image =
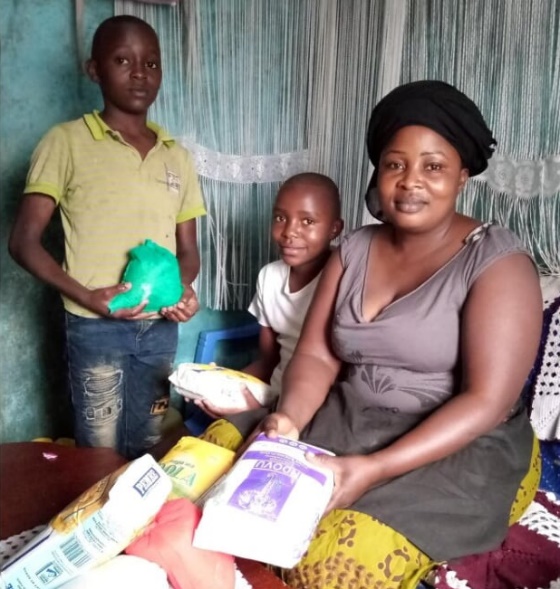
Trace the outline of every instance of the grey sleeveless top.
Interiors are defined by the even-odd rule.
[[[341,244],[340,251],[344,273],[339,289],[332,334],[332,342],[337,356],[349,365],[345,379],[367,398],[367,402],[373,406],[397,412],[427,414],[454,394],[457,381],[453,374],[459,360],[459,345],[460,313],[470,288],[478,276],[494,261],[508,254],[526,251],[516,236],[506,229],[490,225],[479,226],[466,238],[464,246],[450,261],[416,289],[388,306],[371,322],[362,320],[362,303],[370,244],[379,228],[374,225],[361,228],[346,237]],[[375,276],[375,267],[371,271]]]
[[[362,227],[344,238],[340,248],[343,271],[336,303],[332,332],[332,346],[344,364],[338,379],[311,422],[301,433],[301,439],[332,451],[337,455],[368,454],[385,447],[415,427],[428,414],[458,392],[460,377],[459,335],[461,311],[472,285],[479,275],[496,260],[515,253],[527,253],[519,239],[507,229],[488,224],[479,227],[467,237],[461,250],[445,265],[415,290],[390,304],[372,321],[364,322],[361,311],[369,246],[380,226]],[[397,530],[432,558],[439,561],[495,549],[506,535],[510,510],[521,481],[530,468],[533,434],[526,412],[519,405],[509,420],[449,457],[410,472],[366,492],[351,508],[370,515]],[[233,416],[231,420],[244,435],[248,434],[263,416],[262,410]]]
[[[386,446],[413,428],[427,415],[457,392],[460,381],[459,332],[462,306],[475,279],[495,261],[513,253],[527,253],[519,239],[507,229],[488,224],[479,227],[466,238],[463,248],[445,265],[415,290],[389,305],[371,322],[363,322],[361,310],[369,245],[379,229],[377,225],[364,227],[348,235],[341,244],[340,252],[344,271],[335,308],[332,335],[334,350],[345,364],[339,379],[312,421],[302,433],[301,439],[331,450],[338,455],[371,453]],[[510,509],[521,481],[530,468],[533,434],[526,412],[520,406],[508,421],[449,457],[406,474],[367,492],[351,507],[376,518],[400,532],[436,561],[495,549],[506,535]]]

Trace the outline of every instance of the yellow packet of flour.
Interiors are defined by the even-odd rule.
[[[172,482],[172,490],[169,498],[186,498],[194,502],[224,474],[230,469],[234,461],[235,453],[232,451],[203,440],[189,436],[181,438],[178,443],[158,462],[162,469],[168,475]]]

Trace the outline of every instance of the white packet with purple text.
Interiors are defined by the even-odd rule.
[[[290,569],[297,564],[307,549],[332,494],[334,482],[332,471],[308,462],[305,457],[306,452],[333,455],[330,452],[305,443],[284,437],[270,438],[260,434],[225,476],[217,482],[205,496],[202,518],[194,534],[193,545],[198,548],[213,550]]]

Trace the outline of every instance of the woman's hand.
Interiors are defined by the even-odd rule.
[[[298,441],[300,433],[291,418],[284,413],[279,412],[275,412],[270,414],[262,421],[253,437],[262,432],[269,438],[275,438],[280,435]]]
[[[309,462],[315,465],[319,465],[334,472],[334,490],[325,512],[326,513],[334,509],[342,509],[347,508],[354,503],[367,491],[383,482],[379,468],[375,463],[372,456],[353,455],[340,457],[331,456],[323,454],[316,455],[310,452],[305,455]]]
[[[263,433],[270,438],[275,438],[280,435],[295,440],[299,440],[299,431],[294,424],[290,417],[283,413],[275,412],[270,414],[265,418],[261,422],[247,438],[240,448],[237,450],[236,457],[240,457],[259,434]]]

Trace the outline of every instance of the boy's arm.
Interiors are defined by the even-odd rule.
[[[181,275],[181,279],[183,286],[183,294],[181,299],[176,305],[164,308],[159,313],[169,320],[177,322],[184,322],[189,320],[198,310],[199,306],[197,298],[191,284],[198,274],[200,267],[200,257],[197,243],[196,220],[195,218],[176,224],[176,254],[179,264]]]
[[[259,351],[257,359],[242,369],[242,372],[249,374],[256,377],[265,382],[269,383],[273,372],[280,360],[280,348],[277,339],[277,335],[270,327],[261,325],[259,333]]]
[[[57,205],[53,198],[43,194],[33,193],[26,194],[22,200],[10,235],[8,247],[10,254],[14,260],[34,276],[57,290],[80,305],[100,315],[121,318],[137,318],[145,303],[133,309],[122,310],[114,314],[110,315],[107,305],[114,296],[129,289],[129,285],[120,284],[105,288],[90,290],[68,275],[60,265],[42,245],[42,238],[45,230],[51,220]]]
[[[196,219],[191,219],[176,225],[177,257],[179,261],[182,282],[184,286],[190,286],[199,273],[200,267],[200,259],[197,242]]]

